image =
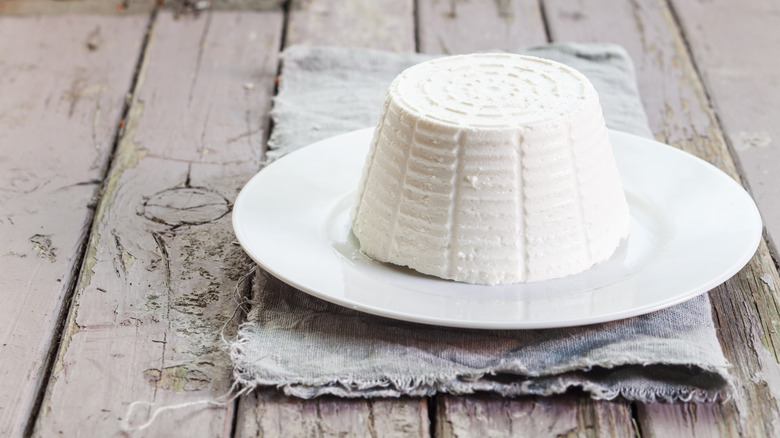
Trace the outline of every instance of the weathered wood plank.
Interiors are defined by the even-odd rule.
[[[350,436],[413,437],[428,437],[428,422],[425,399],[378,399],[370,400],[323,397],[311,400],[305,400],[287,397],[273,391],[258,391],[245,397],[237,424],[236,437],[309,437],[313,436],[328,437]]]
[[[650,122],[657,138],[686,150],[716,165],[733,177],[739,179],[736,168],[675,21],[665,2],[581,1],[546,0],[551,35],[557,40],[608,41],[620,43],[627,48],[636,62],[640,87]],[[723,285],[710,292],[721,343],[728,360],[734,364],[737,392],[734,402],[715,405],[693,404],[689,406],[651,404],[638,407],[641,430],[651,436],[710,436],[772,436],[778,433],[778,397],[780,393],[777,362],[780,340],[777,335],[778,325],[778,275],[766,245],[762,243],[754,257],[745,269]]]
[[[268,124],[267,113],[274,84],[283,17],[281,12],[212,12],[175,18],[174,12],[164,11],[157,16],[126,123],[98,208],[73,307],[35,432],[40,436],[116,436],[131,402],[142,401],[153,404],[134,410],[131,425],[144,422],[152,408],[209,399],[225,394],[230,387],[231,367],[218,335],[236,308],[234,291],[251,264],[234,240],[229,215],[230,204],[241,187],[258,169]],[[145,431],[151,436],[229,436],[233,421],[232,403],[224,407],[205,409],[200,407],[165,412]]]
[[[491,50],[515,51],[522,48],[547,43],[547,38],[538,0],[495,1],[491,2],[475,0],[422,0],[417,3],[419,46],[419,52],[438,54],[460,54]]]
[[[777,436],[780,432],[780,412],[777,407],[780,396],[780,370],[777,360],[780,350],[778,339],[778,298],[775,290],[780,284],[774,262],[769,253],[766,243],[762,242],[756,254],[745,269],[728,281],[710,292],[714,310],[714,316],[725,356],[734,366],[732,372],[735,378],[736,392],[733,402],[713,405],[691,403],[692,407],[658,404],[638,406],[639,423],[648,436],[689,436],[754,437]]]
[[[178,15],[191,14],[198,14],[211,10],[247,10],[260,11],[279,10],[286,0],[204,0],[200,1],[186,0],[117,0],[113,1],[95,0],[0,0],[0,15],[51,15],[74,14],[126,14],[150,13],[156,5],[161,5]]]
[[[626,437],[634,435],[630,415],[626,415],[623,403],[595,402],[587,398],[572,396],[505,398],[471,396],[467,398],[450,396],[438,397],[436,437],[507,436],[517,436],[540,437],[544,436],[573,437]]]
[[[94,0],[70,0],[66,1],[56,0],[0,0],[0,15],[49,15],[72,14],[142,14],[149,13],[154,7],[156,0],[120,0],[116,1]]]
[[[717,113],[727,139],[737,157],[745,180],[762,213],[765,225],[776,252],[780,241],[780,182],[777,165],[780,161],[780,125],[777,121],[780,117],[780,82],[776,79],[780,68],[780,30],[778,18],[780,14],[780,3],[757,0],[735,2],[718,0],[714,1],[671,1],[687,41]]]
[[[72,288],[78,262],[92,218],[93,198],[97,195],[121,116],[125,94],[129,88],[148,18],[140,15],[131,17],[100,16],[36,17],[0,17],[0,175],[0,285],[0,436],[16,436],[21,434],[34,406],[50,355],[63,301]]]
[[[731,156],[722,143],[722,137],[691,63],[675,25],[662,1],[632,2],[601,0],[596,2],[576,1],[546,0],[545,4],[552,38],[557,41],[608,42],[618,43],[627,49],[635,64],[640,91],[651,128],[659,141],[675,145],[687,151],[704,158],[728,173],[733,177],[737,177]]]
[[[673,404],[651,405],[639,405],[637,409],[643,437],[658,438],[671,436],[712,437],[724,437],[735,436],[734,431],[739,430],[739,425],[734,423],[737,419],[733,414],[728,412],[730,408],[720,404],[681,403]]]
[[[396,51],[415,51],[414,23],[414,8],[412,0],[385,0],[368,2],[359,0],[292,0],[290,3],[287,22],[286,46],[297,44],[322,45],[368,48]]]
[[[436,427],[441,436],[511,435],[513,431],[528,431],[527,436],[544,436],[553,435],[553,431],[580,434],[587,430],[605,436],[612,432],[617,436],[632,436],[630,406],[624,402],[595,402],[586,398],[556,398],[555,404],[544,398],[528,397],[510,401],[476,397],[455,397],[445,396],[438,398]],[[420,48],[422,52],[452,54],[465,53],[494,49],[511,50],[546,43],[547,37],[539,1],[483,2],[474,0],[441,2],[434,0],[418,1],[418,28]],[[611,425],[611,429],[599,425]]]
[[[231,10],[236,11],[241,10],[264,11],[279,11],[287,0],[210,0],[204,1],[182,0],[156,0],[166,8],[171,10],[176,14],[198,14],[208,10]]]
[[[425,400],[405,398],[393,400],[336,399],[327,397],[307,401],[283,396],[273,389],[258,389],[255,393],[242,397],[239,404],[236,437],[279,436],[428,436],[428,416]],[[286,45],[300,44],[350,46],[402,51],[415,51],[413,3],[407,0],[399,2],[387,0],[373,2],[321,0],[295,0],[289,6]]]

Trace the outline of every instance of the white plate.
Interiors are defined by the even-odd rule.
[[[763,230],[760,216],[752,199],[736,182],[715,167],[691,155],[660,143],[621,132],[610,133],[631,215],[630,234],[612,258],[583,273],[560,279],[534,283],[493,286],[470,285],[426,276],[404,268],[372,261],[363,255],[351,230],[348,215],[372,134],[370,128],[323,140],[290,154],[268,166],[249,181],[238,196],[233,209],[233,226],[240,244],[260,266],[283,281],[303,291],[336,304],[385,317],[436,325],[492,329],[524,329],[572,326],[616,320],[655,311],[687,300],[724,282],[744,266],[756,250]]]

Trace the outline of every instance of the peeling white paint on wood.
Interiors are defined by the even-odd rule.
[[[489,1],[465,0],[456,1],[420,0],[417,4],[419,51],[425,53],[453,55],[495,50],[514,51],[530,46],[543,44],[547,42],[546,32],[538,0],[505,1],[501,0]]]
[[[92,212],[110,152],[148,18],[144,16],[70,16],[12,17],[0,16],[0,184],[0,343],[0,436],[15,436],[21,433],[30,414],[45,368],[62,305],[78,267],[79,256],[92,220]],[[91,45],[92,35],[100,35],[100,43]]]
[[[261,163],[283,19],[280,5],[269,2],[274,12],[160,13],[121,141],[96,212],[95,224],[74,300],[35,435],[114,435],[130,401],[147,400],[155,407],[221,396],[229,388],[230,365],[219,348],[218,331],[232,314],[234,289],[251,264],[236,244],[229,223],[229,203]],[[11,246],[0,254],[0,280],[10,279],[16,294],[0,294],[0,379],[18,385],[0,393],[0,435],[19,435],[27,418],[63,294],[78,267],[74,264],[87,230],[107,156],[148,16],[62,16],[52,17],[0,17],[0,53],[0,89],[0,233]],[[624,44],[635,59],[645,104],[656,137],[708,160],[738,180],[742,176],[753,186],[776,174],[763,154],[774,153],[776,130],[765,121],[776,113],[761,100],[775,92],[761,87],[763,75],[776,69],[776,59],[754,54],[771,52],[779,34],[763,23],[777,11],[768,3],[689,2],[594,0],[497,1],[478,9],[475,1],[419,1],[417,15],[419,46],[425,51],[442,53],[519,47],[543,42],[542,4],[554,40],[609,41]],[[742,272],[710,293],[725,355],[735,364],[736,400],[725,404],[637,404],[635,419],[627,402],[596,402],[580,397],[502,399],[474,396],[436,398],[435,433],[440,436],[528,434],[572,436],[633,436],[636,429],[649,436],[768,436],[777,435],[780,358],[778,274],[765,244]],[[428,436],[426,399],[379,400],[291,399],[269,388],[244,397],[236,413],[229,407],[168,412],[149,429],[149,435],[228,436],[236,414],[236,436]],[[331,44],[412,51],[415,44],[415,14],[412,1],[372,3],[295,0],[289,6],[287,43]],[[725,138],[741,158],[744,175],[737,174]],[[134,425],[146,420],[149,408],[135,410]],[[0,3],[0,14],[23,3],[9,0]],[[20,45],[18,36],[30,34],[32,46]],[[66,2],[76,10],[95,1]],[[748,106],[734,96],[754,96]],[[25,369],[16,365],[20,360],[34,364]],[[69,53],[65,63],[52,54]],[[695,68],[687,49],[693,49]]]
[[[545,0],[554,40],[604,41],[615,42],[626,47],[637,65],[639,85],[652,128],[658,138],[709,161],[739,181],[740,177],[694,65],[671,11],[663,1],[639,2],[626,2],[611,0],[571,2],[560,0]],[[640,405],[638,412],[641,429],[655,436],[771,436],[776,433],[778,413],[777,399],[764,384],[751,380],[762,369],[777,369],[777,363],[761,353],[762,344],[773,346],[773,356],[778,357],[777,316],[780,302],[768,285],[778,281],[777,271],[766,246],[763,242],[748,266],[726,283],[710,291],[715,319],[726,358],[734,364],[737,392],[734,402],[716,405],[693,404],[689,406],[656,404]],[[610,15],[596,14],[597,10],[610,10]],[[767,281],[755,281],[762,275],[768,275]]]
[[[236,308],[235,288],[252,263],[234,242],[228,207],[244,183],[258,170],[268,124],[268,112],[277,66],[277,57],[283,19],[281,12],[237,12],[217,11],[177,17],[171,11],[161,11],[154,25],[135,95],[96,216],[84,266],[59,355],[36,429],[37,435],[115,436],[130,404],[137,400],[152,403],[133,411],[132,426],[144,422],[153,408],[219,397],[230,389],[231,367],[219,333]],[[169,411],[162,415],[144,432],[154,436],[229,436],[234,413],[231,404],[224,407]],[[251,91],[242,86],[249,80],[258,85]]]
[[[329,437],[351,436],[360,437],[366,436],[408,438],[428,438],[429,427],[424,398],[412,399],[340,399],[328,396],[310,400],[304,400],[285,396],[275,391],[258,391],[247,396],[242,400],[237,424],[236,437],[310,437],[314,436]]]
[[[412,0],[374,0],[370,1],[356,0],[292,0],[288,9],[286,46],[301,44],[369,48],[396,51],[415,51],[414,25],[414,6]]]
[[[769,236],[777,250],[780,239],[780,186],[777,182],[780,159],[780,149],[772,139],[780,138],[780,82],[777,77],[780,70],[780,3],[761,0],[748,0],[737,2],[725,0],[699,1],[675,0],[670,2],[674,8],[689,45],[726,136],[733,146],[744,178],[761,212]]]
[[[428,437],[428,419],[425,399],[371,400],[359,399],[343,400],[328,398],[304,401],[283,396],[273,389],[259,389],[253,394],[240,398],[236,437],[273,436],[297,437],[312,436],[334,437],[339,436],[355,436]],[[286,45],[299,44],[323,44],[377,48],[387,50],[414,51],[414,27],[412,1],[397,2],[390,0],[366,2],[305,1],[301,0],[290,3],[286,40]]]

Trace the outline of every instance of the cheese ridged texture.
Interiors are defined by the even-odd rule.
[[[585,76],[568,66],[539,58],[508,54],[476,54],[442,58],[413,66],[398,76],[389,87],[369,151],[351,216],[353,231],[360,243],[361,250],[372,259],[409,267],[425,274],[475,284],[502,284],[545,280],[579,273],[610,257],[628,232],[629,213],[612,152],[597,93]]]

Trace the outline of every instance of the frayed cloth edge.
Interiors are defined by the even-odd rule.
[[[646,403],[667,402],[699,402],[703,403],[726,402],[730,400],[735,390],[733,379],[727,371],[728,366],[712,366],[684,363],[649,363],[639,364],[626,360],[603,363],[589,363],[582,366],[548,370],[544,374],[528,372],[519,367],[504,363],[494,367],[473,372],[447,375],[400,378],[387,376],[369,381],[340,376],[325,376],[314,379],[263,378],[239,365],[247,362],[241,345],[250,341],[246,330],[255,324],[245,323],[240,326],[238,335],[229,345],[230,359],[234,365],[233,380],[243,388],[274,387],[283,391],[286,395],[306,399],[327,395],[349,398],[362,398],[416,396],[430,396],[440,393],[461,395],[485,392],[510,397],[529,395],[550,396],[564,393],[572,389],[578,388],[588,393],[593,400],[611,400],[620,396],[628,400]],[[609,385],[588,379],[588,374],[594,367],[615,370],[628,366],[665,365],[683,366],[718,376],[725,381],[724,387],[717,389],[706,389],[680,385],[670,388],[646,389],[621,384]],[[500,383],[485,378],[493,375],[517,376],[518,382]],[[581,373],[577,376],[561,374],[574,372]],[[541,379],[546,381],[546,385],[538,385]]]
[[[585,392],[594,400],[608,401],[621,397],[627,400],[645,403],[660,403],[691,402],[706,403],[727,402],[732,399],[734,390],[731,383],[724,389],[708,390],[697,388],[680,388],[657,390],[642,390],[630,387],[613,388],[591,381],[573,381],[565,378],[556,384],[543,387],[534,385],[534,379],[505,385],[500,388],[488,389],[452,380],[444,380],[432,385],[421,383],[407,387],[389,381],[373,386],[347,379],[328,380],[326,384],[317,385],[305,382],[281,382],[273,379],[269,380],[258,378],[249,379],[238,377],[234,374],[235,381],[243,388],[257,389],[265,387],[281,390],[286,395],[304,399],[311,399],[327,395],[348,398],[424,397],[439,394],[464,395],[482,393],[493,393],[506,397],[533,396],[550,396],[563,394],[572,389],[579,389]],[[362,386],[361,390],[353,390],[353,386]]]

